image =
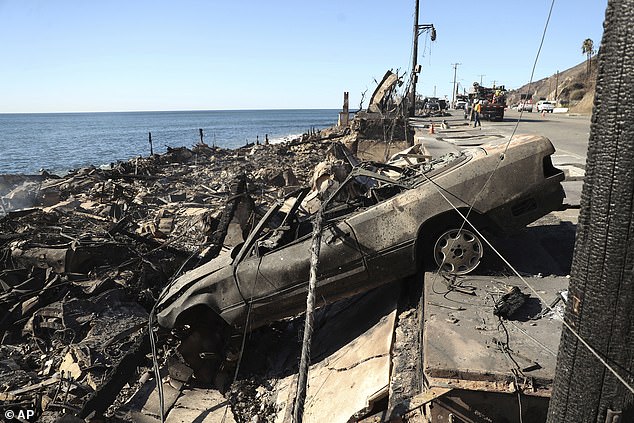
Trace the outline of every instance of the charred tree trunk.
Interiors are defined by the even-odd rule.
[[[634,17],[634,0],[609,0],[606,14],[605,29],[599,55],[599,66],[587,161],[585,181],[583,188],[568,302],[564,319],[628,383],[633,384],[632,370],[634,361],[634,229],[634,121],[634,85],[631,78],[634,73],[634,33],[630,27]],[[548,422],[620,422],[632,421],[632,407],[634,399],[628,388],[589,351],[568,328],[564,327],[559,350],[554,389],[550,404]]]

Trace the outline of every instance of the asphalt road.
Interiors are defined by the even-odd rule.
[[[507,110],[504,122],[484,122],[482,127],[491,127],[505,135],[510,135],[517,125],[517,133],[532,133],[545,136],[549,138],[557,150],[557,155],[561,156],[566,155],[570,157],[572,162],[585,164],[590,127],[590,116],[571,116],[564,114],[546,113],[543,118],[540,113],[519,113],[513,110]]]
[[[558,156],[568,156],[572,162],[584,165],[587,152],[590,124],[590,116],[575,116],[566,114],[546,113],[544,117],[537,113],[519,113],[514,110],[506,110],[504,122],[496,122],[482,121],[482,131],[497,133],[509,137],[515,130],[515,134],[536,134],[548,137],[556,148]],[[465,124],[461,110],[452,111],[452,116],[445,118],[453,128]],[[433,118],[436,124],[440,123],[441,118]],[[422,121],[429,122],[430,118],[423,118]]]
[[[577,206],[579,205],[585,167],[590,127],[590,116],[581,116],[552,113],[547,113],[543,116],[539,113],[529,113],[525,112],[521,114],[514,110],[507,110],[504,121],[496,122],[482,121],[482,133],[498,134],[507,138],[514,134],[535,134],[545,136],[551,140],[556,150],[552,157],[554,165],[563,169],[566,174],[566,180],[563,184],[567,197],[565,202],[570,205]],[[451,111],[452,116],[444,118],[452,129],[463,128],[471,132],[481,130],[467,127],[461,110]],[[434,143],[426,143],[432,155],[438,155],[445,152],[446,148]],[[432,119],[437,126],[442,119],[417,118],[420,125],[428,124]],[[427,130],[420,129],[421,133],[426,133]]]
[[[565,114],[547,113],[543,116],[539,113],[519,113],[514,110],[507,110],[504,122],[485,122],[482,127],[488,127],[509,137],[513,131],[517,127],[516,133],[531,133],[545,136],[550,139],[557,151],[553,154],[553,163],[558,167],[564,169],[566,175],[566,179],[563,184],[566,194],[566,203],[575,206],[579,206],[584,174],[590,128],[590,116],[578,116]]]

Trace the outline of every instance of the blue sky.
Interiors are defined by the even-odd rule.
[[[387,68],[410,71],[414,0],[229,1],[201,0],[162,1],[0,0],[0,112],[35,112],[303,108],[341,108],[343,91],[350,91],[351,108],[359,105],[362,91],[368,90],[364,106]],[[432,44],[425,33],[419,41],[419,61],[423,69],[419,78],[418,93],[451,97],[453,74],[451,64],[458,62],[457,80],[466,88],[481,77],[485,86],[496,82],[515,89],[528,81],[552,0],[509,1],[421,0],[420,24],[433,23],[437,30],[437,40]],[[546,77],[584,61],[580,44],[589,37],[599,46],[607,0],[557,0],[534,78]]]

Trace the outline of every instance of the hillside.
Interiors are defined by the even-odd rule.
[[[574,113],[591,114],[594,98],[597,70],[597,60],[595,55],[591,60],[591,70],[590,75],[587,75],[586,68],[586,61],[564,71],[560,71],[558,78],[556,73],[548,77],[534,81],[531,85],[527,84],[516,90],[509,90],[507,97],[507,104],[512,105],[518,103],[520,99],[520,93],[531,93],[533,98],[534,103],[542,99],[557,100],[560,107],[569,107],[569,111]]]

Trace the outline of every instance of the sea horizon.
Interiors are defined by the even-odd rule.
[[[125,110],[103,111],[45,111],[23,112],[0,112],[0,115],[34,115],[57,114],[73,114],[124,113],[177,113],[181,112],[185,113],[192,112],[240,112],[277,111],[298,111],[302,110],[309,111],[323,110],[334,111],[341,111],[341,108],[274,108],[260,109],[256,108],[252,109],[185,109],[163,110]]]

